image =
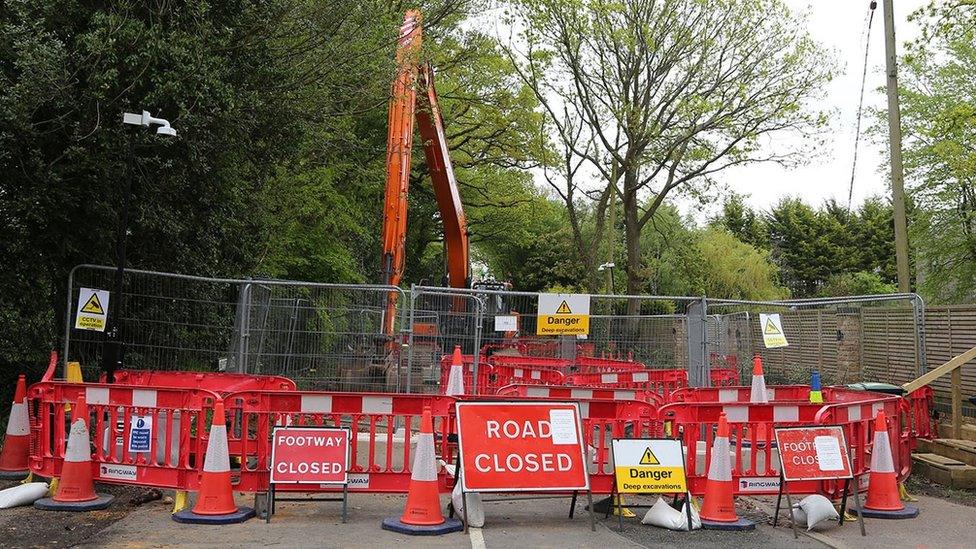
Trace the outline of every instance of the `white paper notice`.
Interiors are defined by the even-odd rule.
[[[838,439],[831,436],[816,436],[814,439],[814,444],[820,471],[841,471],[845,469]]]
[[[578,444],[577,431],[577,425],[574,410],[550,410],[550,419],[551,433],[553,444]]]
[[[516,331],[518,327],[517,317],[513,315],[500,315],[494,317],[494,327],[495,331]]]

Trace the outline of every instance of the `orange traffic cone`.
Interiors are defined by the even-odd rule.
[[[382,529],[413,535],[438,535],[462,530],[461,521],[453,518],[445,519],[441,511],[436,469],[437,465],[435,453],[431,409],[424,406],[420,433],[418,437],[406,505],[401,518],[391,517],[382,520]]]
[[[17,382],[15,394],[7,424],[6,435],[0,457],[0,479],[22,479],[28,475],[29,437],[29,423],[28,418],[25,376],[20,374]]]
[[[717,430],[712,449],[703,504],[700,514],[703,528],[707,529],[745,531],[755,529],[755,523],[745,519],[740,519],[735,513],[733,493],[734,489],[730,456],[729,430],[725,414],[721,413],[719,420]]]
[[[862,509],[852,509],[856,513],[860,513],[867,518],[901,519],[915,518],[919,513],[918,507],[903,504],[900,498],[896,474],[894,466],[889,435],[884,411],[880,409],[875,420],[875,428],[867,497]]]
[[[452,359],[452,363],[449,375],[447,386],[445,391],[445,395],[452,396],[465,394],[464,381],[464,368],[462,355],[460,346],[455,346]]]
[[[247,507],[237,507],[234,501],[232,490],[229,454],[223,400],[217,399],[214,406],[213,417],[199,490],[196,503],[192,510],[182,510],[172,515],[173,520],[182,523],[205,524],[227,524],[243,522],[255,516],[254,508]]]
[[[754,356],[753,363],[752,386],[751,385],[750,403],[768,403],[768,393],[766,387],[761,357],[758,354]]]
[[[115,498],[111,495],[102,495],[95,492],[91,459],[91,444],[88,427],[89,413],[84,394],[81,394],[73,410],[70,431],[62,465],[61,476],[55,495],[51,498],[44,498],[34,502],[34,507],[45,510],[72,511],[86,511],[106,509]]]

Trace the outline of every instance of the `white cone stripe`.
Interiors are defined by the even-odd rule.
[[[5,435],[12,436],[25,436],[29,434],[29,425],[28,414],[26,404],[22,403],[14,403],[11,408]]]
[[[632,375],[632,378],[634,382],[645,382],[649,380],[649,374],[645,372],[646,373],[637,373]]]
[[[571,398],[593,398],[593,394],[591,390],[579,389],[571,389]]]
[[[437,480],[436,463],[433,434],[429,433],[422,433],[417,436],[416,451],[413,466],[411,472],[411,479],[415,481],[423,481],[428,482]]]
[[[726,437],[716,437],[713,445],[707,479],[717,481],[732,481],[730,451],[729,439]]]
[[[328,395],[301,395],[301,412],[306,413],[332,413],[332,396]]]
[[[138,407],[156,407],[157,403],[157,391],[153,390],[141,390],[137,389],[133,390],[132,399],[132,405]]]
[[[750,396],[750,403],[768,403],[768,396],[764,379],[764,376],[760,375],[754,375],[752,379],[752,384]]]
[[[215,425],[211,427],[205,459],[203,471],[213,473],[221,473],[230,471],[230,464],[226,429],[226,425]]]
[[[101,387],[88,387],[85,392],[86,402],[91,405],[104,405],[109,403],[109,388]]]
[[[718,401],[721,403],[734,402],[738,402],[738,389],[720,389],[718,397],[719,397]]]
[[[723,411],[725,414],[728,422],[739,423],[748,422],[749,418],[749,406],[724,406]]]
[[[601,383],[616,383],[618,380],[618,375],[614,373],[605,374],[601,375]]]
[[[528,387],[527,390],[526,396],[531,397],[549,397],[549,390],[544,388],[534,387]]]
[[[796,406],[774,406],[773,413],[773,418],[774,422],[799,422],[799,408]]]
[[[862,419],[861,410],[860,406],[859,405],[855,406],[847,406],[848,416],[848,421],[857,421]]]
[[[74,420],[71,426],[66,450],[65,450],[64,462],[86,462],[90,461],[90,445],[89,434],[84,418],[79,418]]]
[[[362,413],[377,414],[391,414],[393,406],[393,399],[390,397],[364,396],[362,400]]]
[[[613,398],[616,400],[636,400],[636,393],[633,391],[614,391]]]
[[[464,395],[464,388],[463,371],[461,365],[452,365],[449,373],[449,377],[446,389],[445,394],[449,396]]]
[[[590,403],[587,401],[581,401],[579,404],[580,408],[581,418],[589,418],[589,409]]]
[[[889,438],[887,431],[875,432],[873,452],[871,463],[871,471],[879,473],[895,473]]]

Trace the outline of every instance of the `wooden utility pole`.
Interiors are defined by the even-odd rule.
[[[893,0],[883,0],[886,59],[890,163],[892,193],[897,276],[899,292],[905,293],[910,292],[910,276],[908,252],[907,222],[905,205],[904,176],[902,161],[900,111],[898,93],[896,47],[894,25]]]

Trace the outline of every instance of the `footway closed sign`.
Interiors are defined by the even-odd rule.
[[[843,428],[839,426],[797,427],[775,429],[775,436],[780,455],[783,478],[787,481],[802,480],[823,480],[852,478],[851,464]]]
[[[347,484],[347,472],[350,459],[349,430],[340,428],[302,427],[277,427],[273,432],[270,481],[274,483],[325,484]]]
[[[589,490],[589,483],[578,403],[458,402],[457,409],[462,489],[466,491],[493,492]]]
[[[683,493],[687,491],[687,485],[684,467],[682,446],[680,440],[664,439],[615,439],[611,441],[617,493],[647,494],[652,493]]]

